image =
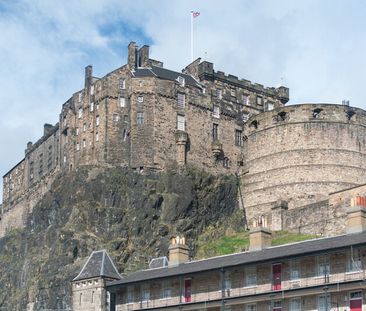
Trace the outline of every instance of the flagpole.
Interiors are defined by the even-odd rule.
[[[191,41],[191,62],[193,62],[193,13],[195,12],[191,11],[191,39],[190,37]]]

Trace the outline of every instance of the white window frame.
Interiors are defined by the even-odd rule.
[[[140,94],[137,98],[138,103],[143,103],[144,101],[144,97],[141,95]]]
[[[171,284],[170,280],[163,280],[161,284],[161,299],[171,299],[172,290],[171,285]]]
[[[99,141],[99,134],[100,133],[96,132],[95,140],[98,141]]]
[[[290,261],[290,281],[298,281],[300,278],[300,265],[299,261],[295,260],[294,261]]]
[[[257,305],[255,304],[247,304],[245,308],[246,311],[256,311],[257,309]]]
[[[242,94],[242,103],[245,105],[249,105],[249,95],[247,94]]]
[[[124,78],[119,78],[119,89],[122,90],[126,89],[126,82]]]
[[[301,298],[299,297],[295,297],[297,298],[293,298],[290,300],[290,304],[289,309],[291,311],[301,311]]]
[[[256,104],[260,106],[264,105],[263,104],[263,97],[257,95],[256,100]]]
[[[99,115],[97,116],[96,117],[96,126],[99,126],[100,124],[100,119]]]
[[[120,97],[119,99],[119,103],[121,108],[125,108],[126,106],[126,102],[125,97]]]
[[[90,112],[93,112],[94,110],[94,102],[91,102],[90,105]]]
[[[185,85],[185,78],[181,76],[178,76],[177,80],[180,85],[184,87]]]
[[[83,114],[83,108],[79,108],[78,111],[78,117],[79,119],[82,118]]]
[[[112,116],[113,123],[114,122],[118,122],[119,120],[119,115],[116,113],[115,112]]]
[[[214,105],[213,108],[212,116],[215,118],[220,118],[220,106],[216,105]]]
[[[86,123],[84,123],[83,126],[83,132],[86,132]]]
[[[94,85],[91,85],[90,88],[90,95],[94,95]]]
[[[266,106],[266,110],[269,111],[273,110],[274,108],[274,102],[271,101],[267,101]]]
[[[327,278],[330,274],[330,266],[329,255],[322,255],[317,257],[317,277],[322,277],[327,276]]]
[[[362,266],[362,259],[361,250],[358,248],[351,248],[349,252],[347,254],[347,272],[349,273],[358,272],[362,271],[363,267]]]
[[[80,132],[79,128],[76,128],[76,135],[77,137],[80,133]]]
[[[82,144],[83,148],[87,147],[86,146],[86,139],[83,139]]]
[[[179,115],[177,115],[177,130],[184,131],[185,131],[185,116]]]
[[[257,286],[257,270],[256,266],[252,267],[247,267],[245,270],[245,287],[253,287]]]
[[[177,108],[180,109],[184,109],[185,107],[185,94],[183,93],[177,93]]]
[[[79,151],[80,149],[80,145],[78,141],[76,144],[76,150]]]

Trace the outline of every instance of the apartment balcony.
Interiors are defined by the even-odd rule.
[[[324,276],[303,278],[296,280],[288,280],[282,281],[280,285],[275,286],[271,283],[259,284],[255,286],[245,286],[244,281],[236,282],[232,282],[230,288],[222,290],[220,284],[209,284],[209,279],[206,286],[195,286],[192,280],[192,288],[190,297],[174,295],[170,298],[161,299],[160,295],[151,295],[149,300],[143,301],[137,301],[130,303],[118,304],[118,310],[124,310],[128,311],[181,306],[190,306],[201,303],[213,305],[223,299],[238,299],[242,298],[247,301],[250,301],[250,296],[269,294],[272,298],[277,292],[280,297],[285,297],[286,292],[294,290],[314,288],[314,292],[324,293],[325,288],[329,289],[332,285],[336,286],[337,290],[342,290],[342,287],[353,282],[359,285],[359,281],[364,281],[366,276],[364,271],[358,272],[332,274],[328,276]],[[177,288],[172,292],[183,292],[185,291]]]

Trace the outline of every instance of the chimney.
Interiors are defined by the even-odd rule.
[[[351,207],[347,210],[346,227],[346,232],[347,234],[358,233],[365,231],[366,227],[366,197],[360,196],[356,196],[355,198],[351,199]]]
[[[139,53],[139,61],[138,66],[141,67],[149,67],[149,46],[147,45],[143,45],[145,46],[141,47],[138,53]]]
[[[254,251],[261,250],[270,246],[271,246],[272,234],[272,233],[267,227],[267,221],[265,217],[260,215],[259,219],[254,221],[253,226],[250,230],[249,237],[250,243],[249,247],[249,251]]]
[[[177,236],[178,237],[172,237],[171,239],[171,243],[169,247],[169,266],[176,266],[178,265],[189,261],[189,250],[187,246],[185,244],[185,239],[186,238]]]
[[[128,46],[128,65],[130,69],[133,69],[137,67],[137,46],[135,42],[130,42],[130,44]]]
[[[91,84],[92,77],[92,73],[93,69],[92,65],[87,65],[89,66],[85,67],[85,89],[88,89]]]
[[[46,136],[51,133],[53,129],[53,125],[49,124],[45,123],[47,124],[44,124],[44,134],[42,135]]]

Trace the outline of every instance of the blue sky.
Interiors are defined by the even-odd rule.
[[[366,68],[366,1],[356,0],[230,0],[226,1],[210,0],[195,1],[155,0],[137,0],[133,1],[113,0],[69,0],[57,1],[35,0],[0,0],[0,104],[1,108],[0,121],[1,136],[0,171],[2,176],[23,157],[27,141],[35,141],[41,137],[44,123],[56,123],[63,103],[83,86],[84,66],[93,64],[95,76],[102,76],[126,62],[126,47],[131,40],[136,41],[140,45],[149,44],[151,48],[151,57],[163,61],[167,68],[181,71],[190,61],[190,10],[200,11],[201,15],[195,19],[195,42],[194,56],[204,58],[214,63],[214,68],[268,86],[278,86],[283,83],[290,88],[290,104],[309,102],[322,102],[339,103],[344,99],[349,99],[352,106],[366,108],[366,95],[364,83]]]

